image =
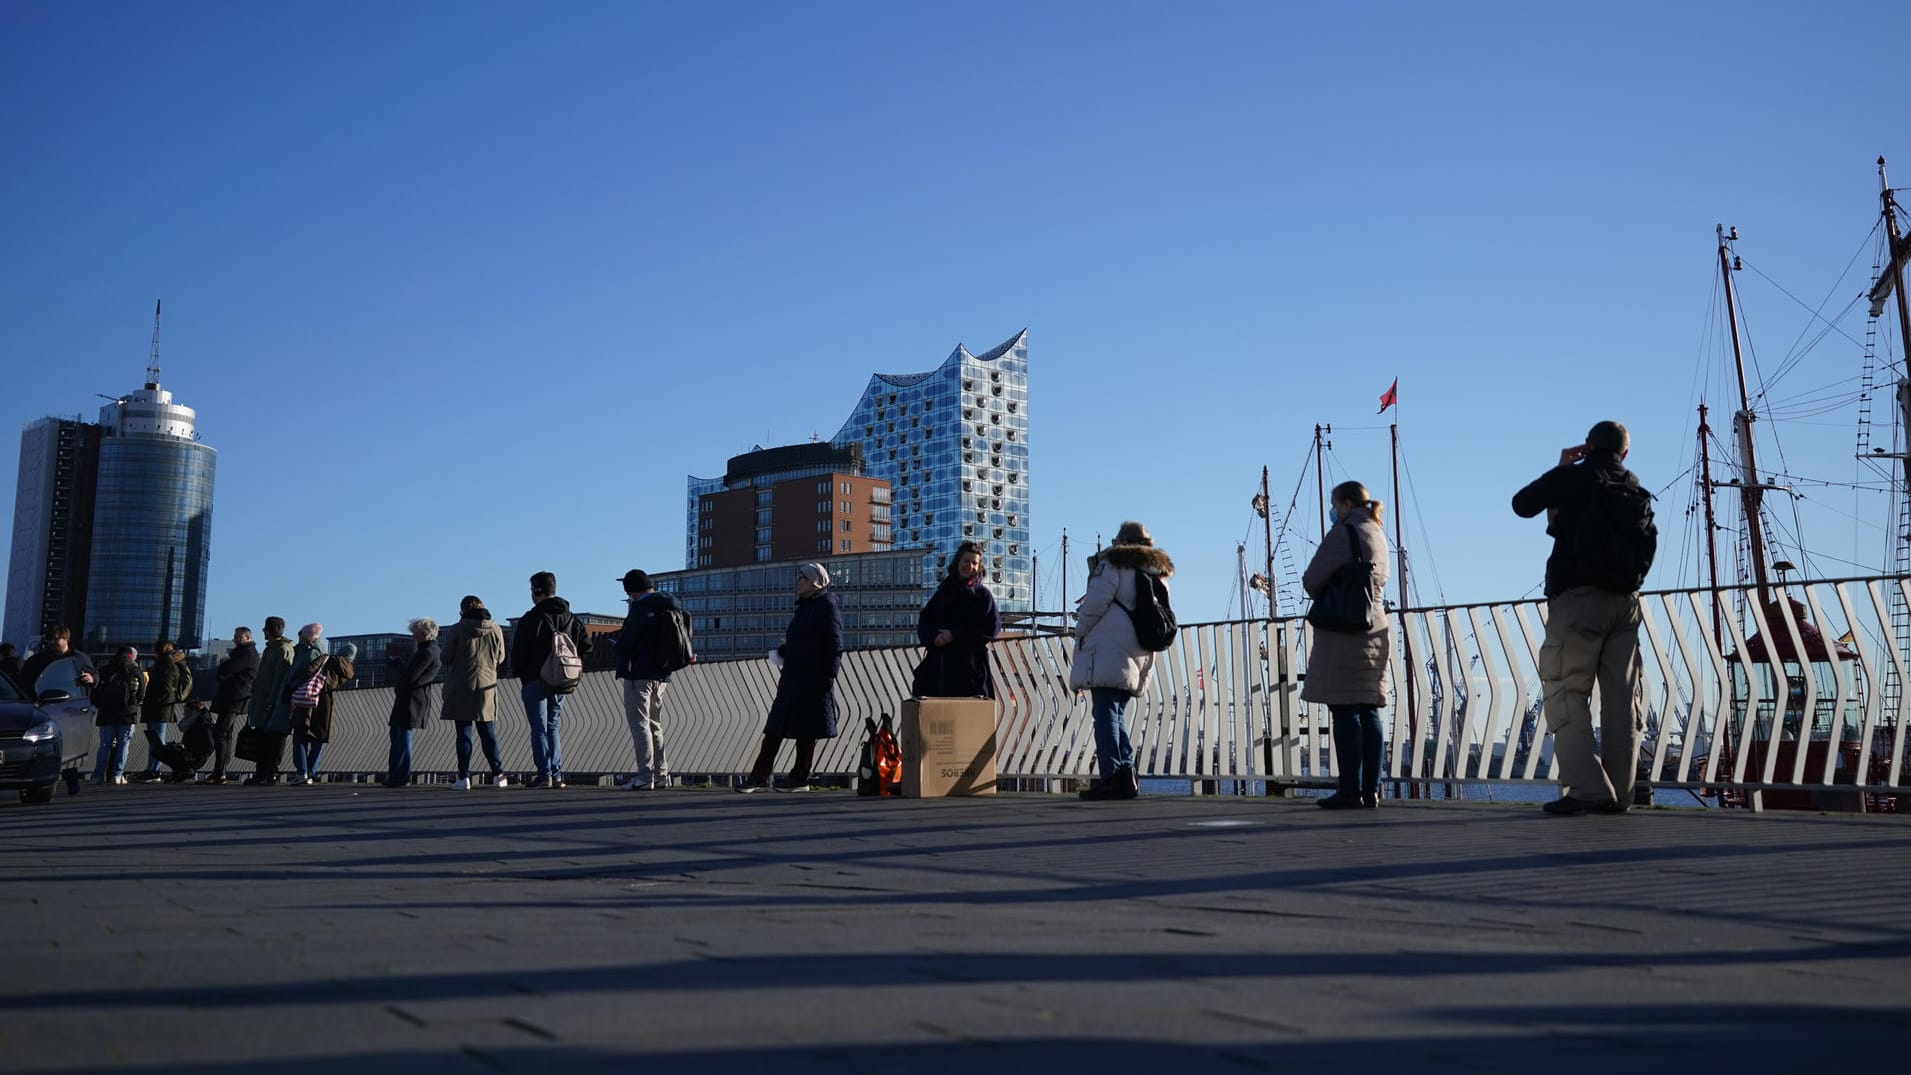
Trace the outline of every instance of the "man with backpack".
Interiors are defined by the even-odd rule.
[[[1638,635],[1641,619],[1639,592],[1656,554],[1657,534],[1649,494],[1622,462],[1629,452],[1629,432],[1618,422],[1603,421],[1592,427],[1584,443],[1562,450],[1560,463],[1513,496],[1513,512],[1526,519],[1546,511],[1554,546],[1546,568],[1547,625],[1539,657],[1546,720],[1552,732],[1562,794],[1543,808],[1555,816],[1625,813],[1632,804],[1643,723],[1638,695],[1641,668]],[[1589,696],[1596,681],[1601,695],[1600,748],[1596,750]]]
[[[622,627],[613,639],[617,660],[616,676],[622,682],[625,711],[633,742],[636,768],[628,779],[618,781],[620,788],[643,791],[666,788],[671,785],[664,741],[662,701],[671,674],[693,662],[689,618],[673,595],[656,591],[646,572],[634,568],[621,579],[630,609]]]
[[[583,624],[574,616],[567,601],[556,595],[557,581],[552,572],[539,572],[529,577],[534,606],[516,622],[511,647],[511,666],[520,681],[521,697],[529,726],[535,773],[526,786],[564,788],[559,727],[563,701],[581,682],[583,657],[592,646]]]
[[[130,646],[120,646],[99,671],[98,682],[91,694],[100,733],[98,755],[90,780],[91,784],[126,784],[125,767],[134,725],[138,719],[145,692],[145,675],[137,663],[137,650]]]

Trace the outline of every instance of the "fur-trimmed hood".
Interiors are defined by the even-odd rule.
[[[1163,578],[1172,577],[1174,570],[1172,561],[1164,551],[1153,546],[1123,544],[1109,546],[1087,558],[1091,574],[1099,562],[1106,562],[1114,566],[1141,570],[1148,574]]]

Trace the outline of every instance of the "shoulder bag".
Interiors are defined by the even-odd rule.
[[[1374,630],[1375,613],[1372,595],[1373,560],[1362,556],[1350,526],[1345,532],[1354,558],[1334,571],[1312,603],[1306,616],[1307,622],[1321,630],[1344,633],[1364,633]]]

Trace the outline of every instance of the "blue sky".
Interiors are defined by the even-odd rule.
[[[0,473],[14,472],[19,424],[138,386],[156,297],[165,299],[164,377],[220,452],[209,619],[218,630],[276,613],[343,632],[398,630],[414,614],[448,618],[467,591],[514,615],[531,571],[550,568],[578,607],[614,612],[624,569],[681,567],[685,474],[717,474],[730,454],[835,432],[871,373],[929,370],[960,341],[978,350],[1030,328],[1033,520],[1047,607],[1060,607],[1057,543],[1065,526],[1081,555],[1128,516],[1145,520],[1181,566],[1175,594],[1184,619],[1221,618],[1233,598],[1236,542],[1261,540],[1248,503],[1265,463],[1285,509],[1319,421],[1335,424],[1333,468],[1392,500],[1380,392],[1399,376],[1409,542],[1426,600],[1481,601],[1534,593],[1548,542],[1506,502],[1598,418],[1627,420],[1667,535],[1658,585],[1694,578],[1681,549],[1699,384],[1720,411],[1713,224],[1739,226],[1747,315],[1768,369],[1817,335],[1809,313],[1776,288],[1839,311],[1867,282],[1880,153],[1911,183],[1900,54],[1911,13],[1889,5],[1861,16],[1802,4],[972,4],[956,9],[890,4],[54,4],[16,1],[0,9],[0,360],[6,371]],[[1826,388],[1835,408],[1784,436],[1788,469],[1850,483],[1862,308],[1801,357],[1774,400]],[[1881,561],[1881,493],[1813,486],[1807,541],[1843,559]]]

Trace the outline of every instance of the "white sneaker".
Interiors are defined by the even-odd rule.
[[[112,783],[116,785],[125,785],[129,784],[129,779],[123,775],[119,775],[112,778]]]
[[[493,774],[492,783],[495,787],[502,788],[510,786],[510,780],[505,774]]]
[[[468,778],[461,778],[455,781],[452,786],[453,790],[463,791],[470,790],[472,781]]]

